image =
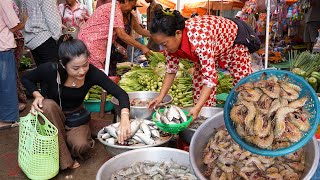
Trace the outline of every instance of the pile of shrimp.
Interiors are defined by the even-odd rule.
[[[303,107],[308,100],[307,96],[299,98],[299,94],[302,89],[297,85],[290,83],[287,76],[287,74],[283,80],[279,80],[276,76],[271,76],[266,80],[266,74],[264,73],[258,82],[248,82],[240,86],[236,90],[238,93],[237,100],[232,108],[230,112],[230,119],[234,122],[237,133],[248,142],[254,144],[260,148],[267,149],[279,149],[287,147],[294,143],[299,141],[310,128],[309,117],[310,119],[310,113],[306,110]]]
[[[203,161],[207,168],[203,175],[211,179],[241,180],[243,179],[248,180],[273,179],[296,180],[300,179],[305,167],[305,153],[303,148],[302,148],[291,154],[280,157],[268,157],[251,154],[250,152],[243,149],[237,144],[232,139],[225,128],[217,131],[217,133],[210,138],[204,151],[203,157]]]

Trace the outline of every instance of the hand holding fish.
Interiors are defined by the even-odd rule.
[[[188,116],[192,116],[192,120],[195,120],[198,116],[200,112],[201,108],[202,107],[198,108],[196,106],[192,108],[191,109],[189,112]]]
[[[130,121],[129,112],[127,111],[122,110],[121,114],[121,118],[120,123],[118,130],[118,141],[120,144],[124,144],[124,141],[130,137],[131,136],[131,132]]]
[[[159,96],[155,98],[148,104],[148,108],[151,109],[155,108],[162,102],[163,98]]]

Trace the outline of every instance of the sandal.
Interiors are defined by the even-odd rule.
[[[0,121],[0,130],[5,129],[7,129],[19,126],[19,122],[6,122]]]
[[[75,169],[80,167],[80,163],[76,160],[74,160],[74,162],[72,166],[68,168],[72,169]]]

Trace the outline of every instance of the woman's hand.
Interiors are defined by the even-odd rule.
[[[159,96],[155,98],[148,104],[148,108],[151,109],[155,108],[156,107],[162,102],[163,98]]]
[[[35,98],[31,106],[31,108],[30,113],[34,115],[36,115],[36,113],[37,111],[43,113],[43,110],[41,108],[43,107],[42,102],[44,98],[43,96],[39,96],[35,97]]]
[[[143,46],[141,49],[142,53],[146,56],[148,57],[148,56],[152,55],[151,51],[150,50],[147,46]]]
[[[195,106],[195,107],[192,108],[189,112],[188,116],[192,115],[190,116],[192,116],[192,121],[196,119],[198,116],[201,109],[201,107],[199,108]]]
[[[125,112],[121,112],[121,117],[119,118],[121,118],[119,127],[118,132],[118,141],[120,144],[124,144],[124,141],[130,137],[131,136],[131,132],[130,119],[129,112],[127,111],[123,111]]]

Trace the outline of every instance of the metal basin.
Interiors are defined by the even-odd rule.
[[[199,114],[199,118],[201,116],[205,117],[210,118],[217,115],[219,112],[223,111],[223,108],[211,107],[202,107],[202,108]],[[189,144],[190,144],[192,138],[197,129],[190,128],[186,128],[186,129],[180,132],[179,135],[179,136],[181,139]],[[185,110],[189,111],[191,108],[190,106],[189,108],[185,108]]]
[[[189,159],[189,154],[188,152],[172,148],[160,147],[153,147],[151,148],[147,148],[134,150],[120,154],[110,159],[101,166],[97,174],[96,179],[97,180],[103,180],[110,179],[112,173],[116,172],[131,165],[136,162],[142,162],[147,160],[157,162],[163,162],[172,160],[173,161],[181,165],[189,167],[192,170]]]
[[[202,161],[203,161],[202,157],[204,149],[208,142],[208,139],[215,133],[213,130],[214,128],[218,128],[225,125],[224,123],[223,112],[221,112],[214,117],[210,118],[203,123],[198,129],[195,133],[191,141],[189,150],[190,154],[190,160],[191,164],[196,176],[200,179],[206,179],[203,173],[205,170],[205,166]],[[305,162],[305,170],[302,175],[302,179],[307,180],[311,179],[317,168],[319,161],[319,146],[314,136],[313,139],[307,143],[304,147],[306,151],[304,152],[307,154]]]
[[[98,133],[98,135],[97,136],[99,141],[103,144],[104,144],[105,148],[107,151],[109,155],[114,156],[131,150],[145,148],[165,146],[168,146],[169,142],[173,137],[173,135],[164,137],[162,137],[158,140],[156,140],[156,144],[152,145],[143,145],[139,144],[130,146],[114,145],[106,143],[101,137],[100,134],[104,133],[102,128]]]
[[[152,118],[152,114],[155,112],[154,109],[148,109],[147,107],[135,106],[130,106],[130,119],[139,118],[150,120]],[[128,92],[129,99],[130,101],[136,98],[145,99],[151,99],[156,98],[159,94],[159,92],[143,91],[138,91],[136,92]],[[120,109],[118,100],[114,97],[111,98],[111,103],[113,103],[115,110],[115,112],[119,117],[120,113]],[[172,96],[171,96],[167,94],[164,98],[163,101],[164,102],[159,105],[161,106],[166,105],[172,102],[173,99]]]

